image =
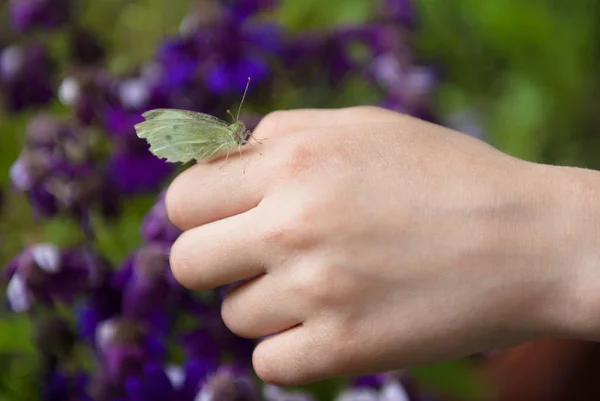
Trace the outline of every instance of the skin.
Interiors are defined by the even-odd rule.
[[[472,137],[374,106],[334,110],[301,110],[274,112],[263,119],[253,134],[264,144],[245,147],[242,158],[230,154],[229,161],[194,165],[178,176],[167,191],[166,203],[170,219],[185,231],[172,247],[171,264],[176,278],[186,287],[200,291],[244,280],[228,294],[221,309],[226,325],[238,335],[251,338],[269,337],[258,344],[253,356],[254,370],[266,382],[278,385],[297,385],[332,377],[373,373],[451,359],[494,347],[501,347],[544,338],[600,339],[600,197],[600,174],[590,170],[536,164],[513,158]]]

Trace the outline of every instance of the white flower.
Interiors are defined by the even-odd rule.
[[[16,272],[10,280],[7,287],[6,292],[8,301],[12,310],[17,313],[23,312],[28,310],[31,306],[31,297],[24,281]]]
[[[45,272],[50,274],[54,274],[59,272],[61,267],[60,264],[60,251],[56,246],[52,244],[47,243],[45,244],[38,244],[31,247],[30,250],[34,260],[39,268]]]

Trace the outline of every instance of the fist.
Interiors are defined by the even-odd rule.
[[[541,166],[515,159],[474,138],[400,114],[371,106],[336,110],[302,110],[275,112],[262,119],[253,136],[265,141],[245,148],[241,157],[233,154],[227,159],[192,166],[176,178],[167,192],[166,202],[170,219],[185,231],[172,247],[171,264],[175,276],[186,288],[201,290],[241,282],[227,294],[221,309],[224,322],[235,334],[250,338],[265,338],[254,351],[253,365],[262,380],[276,385],[296,385],[335,376],[368,374],[462,356],[493,346],[508,345],[539,337],[548,326],[548,299],[559,293],[560,271],[554,268],[556,256],[539,231],[540,210],[546,210],[542,190],[531,191],[541,175]],[[535,268],[545,266],[543,281]]]

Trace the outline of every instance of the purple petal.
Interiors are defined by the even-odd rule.
[[[139,151],[126,149],[112,155],[108,163],[108,174],[111,181],[120,192],[124,194],[153,192],[160,188],[173,171],[174,169],[173,165],[154,156],[150,151],[146,150]]]

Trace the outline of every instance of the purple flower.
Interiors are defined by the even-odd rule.
[[[182,231],[174,225],[172,223],[169,219],[167,214],[165,202],[165,191],[160,193],[155,204],[144,218],[142,225],[142,235],[145,241],[150,242],[159,242],[171,244],[178,238]]]
[[[155,362],[152,362],[144,366],[141,376],[131,376],[126,380],[125,387],[130,401],[164,401],[172,399],[175,400],[175,390],[168,375],[160,364]]]
[[[76,316],[77,330],[81,339],[91,344],[94,343],[97,330],[99,325],[103,322],[118,315],[121,311],[122,299],[122,292],[113,286],[112,280],[108,280],[115,277],[107,277],[106,282],[99,286],[89,293],[86,300],[77,306],[75,312]]]
[[[205,370],[210,371],[214,370],[217,367],[222,355],[222,349],[217,338],[208,330],[204,328],[199,328],[188,332],[181,336],[181,345],[187,357],[201,364],[206,367]]]
[[[107,180],[122,194],[145,193],[150,193],[159,189],[174,170],[174,165],[156,157],[149,151],[147,143],[133,135],[128,138],[124,138],[116,143],[117,148],[108,160],[107,171]]]
[[[5,274],[9,281],[7,288],[7,298],[12,310],[20,312],[29,310],[35,302],[51,304],[57,301],[70,303],[83,293],[100,288],[105,284],[110,272],[109,267],[106,262],[87,249],[62,250],[51,244],[38,244],[28,248],[9,263],[5,270]]]
[[[379,392],[377,390],[369,388],[349,388],[343,390],[335,399],[335,401],[381,401]],[[407,398],[403,399],[399,399],[394,401],[411,401]]]
[[[173,365],[169,365],[164,368],[164,374],[168,379],[172,393],[172,398],[167,398],[176,401],[196,401],[198,393],[208,377],[214,373],[215,367],[196,360],[188,360],[183,366]],[[147,392],[147,387],[144,379],[140,380],[136,381],[141,385],[136,385],[136,399],[140,398],[138,394],[143,394]],[[152,369],[156,372],[157,376],[162,376],[163,372],[157,372],[159,366],[155,363]],[[164,378],[159,379],[164,383],[161,387],[165,387]],[[166,400],[166,397],[161,400]]]
[[[104,316],[98,309],[93,307],[92,305],[85,304],[79,306],[76,312],[77,330],[79,337],[85,341],[93,343],[98,326],[103,321],[112,316]]]
[[[424,395],[414,378],[410,376],[408,372],[404,370],[399,370],[386,373],[381,376],[386,378],[380,389],[380,393],[381,401],[396,401],[408,399],[410,401],[424,401]]]
[[[268,77],[269,65],[266,60],[258,57],[248,56],[249,57],[239,58],[222,59],[212,65],[206,73],[205,78],[206,85],[208,89],[215,93],[221,94],[229,92],[243,91],[249,76],[258,82]]]
[[[105,70],[90,67],[92,68],[79,69],[72,75],[65,77],[58,88],[58,97],[61,103],[72,108],[77,120],[83,124],[87,125],[104,121],[104,110],[112,105],[118,104],[118,100],[112,90],[114,86],[114,80]]]
[[[24,33],[34,28],[50,29],[55,28],[63,24],[69,20],[72,7],[69,0],[11,0],[9,9],[12,25],[15,31],[20,33]]]
[[[247,46],[251,45],[255,47],[259,50],[268,54],[275,54],[283,50],[285,43],[285,32],[281,26],[275,23],[261,22],[247,22],[239,27],[241,36],[239,39],[242,45]]]
[[[414,2],[413,0],[385,0],[380,11],[380,19],[388,22],[400,24],[410,29],[416,28],[417,22],[417,17]]]
[[[355,387],[364,387],[378,389],[382,386],[388,377],[388,374],[375,374],[377,375],[362,376],[358,377],[353,381],[352,386]]]
[[[70,122],[66,122],[48,114],[38,114],[32,118],[26,130],[26,138],[25,149],[29,151],[38,152],[50,156],[56,167],[62,163],[67,164],[91,162],[93,160],[92,153],[92,148],[90,138],[84,130]]]
[[[419,401],[421,397],[417,394],[411,395],[403,383],[398,380],[392,380],[383,384],[383,385],[380,391],[379,401]]]
[[[69,213],[80,220],[83,229],[90,235],[90,229],[88,212],[91,205],[99,205],[108,216],[116,211],[116,204],[111,191],[98,168],[91,152],[91,143],[85,133],[71,125],[45,115],[41,115],[34,118],[27,129],[25,149],[10,169],[9,173],[13,186],[27,195],[37,217],[50,217],[62,211]]]
[[[383,55],[392,54],[397,60],[401,68],[408,67],[414,63],[414,52],[411,46],[411,38],[406,31],[402,30],[400,26],[390,23],[375,23],[362,27],[361,32],[362,37],[367,45],[372,49],[373,57]]]
[[[257,401],[261,398],[258,389],[246,370],[240,367],[231,365],[226,365],[220,367],[206,382],[202,387],[198,396],[201,401]]]
[[[197,76],[199,67],[204,58],[204,50],[200,43],[192,37],[188,38],[176,38],[167,39],[161,46],[155,57],[161,78],[160,84],[168,91],[179,88],[189,84]]]
[[[92,235],[91,224],[89,217],[90,208],[96,203],[100,203],[105,211],[111,210],[115,207],[111,204],[112,199],[106,197],[110,192],[105,192],[106,184],[100,174],[94,166],[88,163],[83,164],[59,164],[52,170],[52,174],[47,177],[42,184],[42,189],[50,193],[53,197],[54,202],[57,206],[59,211],[67,212],[80,221],[82,229],[88,236]]]
[[[276,53],[283,47],[282,28],[274,24],[241,22],[232,9],[218,14],[218,19],[189,27],[185,36],[169,38],[161,47],[155,56],[155,60],[141,75],[158,93],[162,93],[167,100],[168,107],[173,107],[212,113],[217,109],[225,94],[234,94],[238,97],[245,88],[248,77],[263,84],[270,75],[272,62]],[[260,1],[251,7],[260,6]]]
[[[424,401],[423,395],[418,389],[415,382],[408,375],[406,371],[394,371],[381,374],[369,376],[363,376],[355,379],[351,386],[343,391],[336,397],[336,401]]]
[[[372,25],[368,31],[369,41],[374,49],[374,56],[368,67],[369,76],[384,93],[383,107],[409,114],[428,121],[435,121],[431,99],[431,94],[434,90],[438,80],[436,72],[433,68],[414,64],[413,55],[406,37],[397,27],[391,24]]]
[[[93,401],[86,393],[86,387],[88,380],[87,374],[79,373],[74,375],[68,376],[55,370],[43,381],[41,399],[45,401]]]
[[[134,128],[135,124],[142,122],[144,119],[138,111],[129,111],[117,105],[107,106],[104,110],[103,117],[104,125],[109,134],[113,135],[116,137],[131,137],[135,136],[135,132]]]
[[[327,85],[335,87],[343,82],[350,74],[360,71],[360,64],[352,55],[351,48],[354,44],[365,42],[365,37],[360,30],[345,28],[326,32],[310,32],[293,39],[289,44],[284,54],[286,66],[292,70],[299,84],[303,82],[314,82],[319,85]]]
[[[208,309],[177,282],[170,269],[168,257],[170,244],[157,242],[145,244],[128,257],[113,277],[112,286],[124,295],[122,305],[122,310],[126,315],[147,321],[153,324],[155,328],[164,327],[164,313],[170,313],[171,309],[194,314],[198,318]]]
[[[103,367],[106,371],[110,384],[119,389],[123,388],[125,381],[128,377],[140,374],[147,359],[147,355],[144,349],[138,345],[124,344],[115,344],[108,347],[103,352],[102,357]]]
[[[278,0],[221,0],[225,7],[231,14],[235,16],[237,20],[242,21],[259,13],[274,8],[278,4]]]
[[[100,368],[95,377],[94,392],[98,398],[116,397],[125,395],[126,389],[125,384],[130,377],[138,377],[143,374],[143,369],[147,364],[160,362],[164,355],[164,348],[158,354],[150,331],[142,324],[134,320],[123,318],[113,318],[103,322],[98,327],[95,338],[95,346],[100,363]]]
[[[51,76],[54,70],[54,63],[51,59],[46,48],[40,44],[33,43],[28,45],[14,45],[3,49],[0,55],[0,84],[3,89],[6,107],[11,111],[18,111],[28,106],[36,106],[43,105],[50,101],[53,95],[52,80]]]
[[[41,184],[45,178],[49,176],[55,164],[51,154],[47,152],[35,152],[25,150],[13,164],[9,171],[9,175],[12,185],[19,190],[26,192],[32,190]]]
[[[280,27],[271,24],[241,23],[232,16],[226,13],[218,23],[199,29],[195,36],[212,51],[204,64],[204,83],[211,92],[221,95],[227,93],[242,93],[249,77],[256,82],[261,82],[270,76],[271,68],[271,58],[282,45],[282,32]]]
[[[227,290],[233,288],[234,285],[229,285],[213,291],[211,295],[216,296],[215,302],[208,305],[203,304],[192,298],[184,296],[180,301],[181,306],[195,319],[202,321],[202,326],[183,337],[183,346],[189,354],[196,355],[200,358],[204,357],[204,347],[197,347],[196,344],[201,343],[214,343],[216,347],[225,353],[232,355],[237,363],[244,365],[250,365],[252,360],[252,354],[256,345],[254,340],[240,337],[231,332],[224,322],[220,315],[221,303]]]
[[[167,308],[172,286],[168,277],[170,273],[169,258],[169,248],[159,244],[150,244],[139,249],[126,261],[122,271],[129,276],[122,283],[123,299],[122,309],[125,316],[145,319],[153,312]]]

